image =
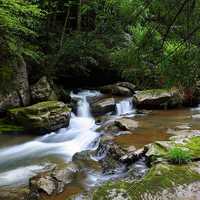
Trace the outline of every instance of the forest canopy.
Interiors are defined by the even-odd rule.
[[[0,68],[1,88],[4,88],[8,81],[12,79],[15,69],[17,60],[21,57],[25,60],[29,69],[29,79],[33,82],[37,80],[41,75],[45,75],[58,82],[66,85],[70,87],[79,86],[91,86],[114,82],[120,80],[129,81],[135,84],[140,88],[168,87],[175,86],[193,90],[198,82],[200,75],[200,50],[199,46],[200,42],[200,0],[194,0],[90,0],[0,0]]]

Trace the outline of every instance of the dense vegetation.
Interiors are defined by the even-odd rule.
[[[5,86],[13,77],[17,61],[22,58],[25,60],[29,68],[29,74],[30,82],[34,82],[42,75],[46,75],[50,77],[54,80],[69,87],[82,86],[93,86],[123,80],[129,81],[134,83],[141,88],[147,88],[171,86],[176,86],[185,88],[190,90],[194,89],[200,76],[200,50],[199,45],[200,39],[200,28],[199,24],[200,16],[200,0],[194,0],[89,0],[0,0],[0,70],[1,88],[5,88]]]

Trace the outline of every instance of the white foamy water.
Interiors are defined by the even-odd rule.
[[[0,175],[0,185],[6,185],[15,184],[17,179],[23,182],[22,179],[26,179],[35,174],[31,173],[36,170],[38,166],[39,170],[41,166],[31,165],[31,159],[35,159],[41,157],[49,155],[53,155],[60,156],[67,161],[71,160],[72,156],[76,153],[92,148],[91,144],[98,136],[99,138],[99,133],[95,132],[97,127],[95,124],[95,120],[91,117],[89,105],[87,101],[87,97],[91,96],[95,96],[99,93],[90,91],[86,91],[76,94],[76,95],[72,93],[71,97],[79,99],[78,106],[78,116],[72,115],[69,127],[61,129],[56,133],[50,133],[38,138],[33,141],[18,145],[6,148],[0,149],[0,166],[6,165],[12,166],[12,163],[15,164],[15,162],[21,163],[22,166],[19,166],[15,169],[10,169],[10,171],[3,171]],[[30,162],[28,166],[23,166],[23,161]]]
[[[4,172],[0,174],[0,186],[6,186],[13,185],[17,186],[18,184],[22,185],[23,184],[27,184],[28,182],[28,178],[29,178],[35,175],[39,172],[43,170],[44,168],[44,166],[36,165],[31,165],[33,166],[20,167],[16,169]],[[26,176],[26,180],[25,178]]]
[[[132,112],[133,112],[133,105],[132,98],[128,98],[124,100],[123,100],[116,104],[117,110],[117,115],[121,115],[128,114]]]

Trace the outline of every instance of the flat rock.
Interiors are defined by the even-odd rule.
[[[115,125],[116,125],[122,129],[122,130],[127,131],[134,131],[138,126],[138,122],[128,118],[123,118],[115,120]]]

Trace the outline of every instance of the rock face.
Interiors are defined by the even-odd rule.
[[[47,131],[48,132],[55,131],[61,128],[68,126],[70,118],[70,110],[67,106],[67,105],[62,102],[54,101],[46,101],[48,102],[43,102],[27,107],[18,108],[9,110],[9,114],[11,118],[15,120],[18,124],[20,124],[26,128],[24,129],[31,130],[36,130],[42,133]]]
[[[169,90],[161,89],[156,89],[154,90],[148,90],[140,91],[135,94],[135,101],[136,107],[144,109],[154,109],[169,108],[176,107],[183,104],[183,99],[181,95],[178,90],[174,89]]]
[[[97,101],[92,103],[91,106],[91,111],[94,116],[98,116],[103,115],[109,112],[112,112],[116,110],[116,107],[114,98],[110,98],[112,97],[109,98],[105,98],[98,100]]]
[[[46,101],[57,100],[57,97],[55,93],[48,80],[47,81],[47,76],[46,78],[45,76],[41,78],[35,85],[31,86],[31,93],[32,101],[36,103],[37,102]]]
[[[100,91],[105,94],[109,94],[119,96],[132,96],[134,94],[135,86],[133,84],[126,82],[123,82],[119,83],[111,85],[104,86],[100,88]]]
[[[22,57],[19,57],[18,61],[16,65],[17,65],[15,69],[15,78],[13,81],[13,85],[17,86],[16,87],[15,90],[10,91],[9,93],[5,95],[0,93],[0,109],[4,109],[16,107],[25,106],[29,105],[30,101],[30,92],[29,88],[28,75],[26,63]]]
[[[68,164],[70,165],[63,169],[58,169],[56,168],[46,173],[42,173],[30,179],[30,189],[32,194],[34,193],[39,195],[41,191],[47,194],[48,195],[58,194],[63,192],[66,185],[70,183],[72,180],[73,174],[78,170],[74,164]]]

